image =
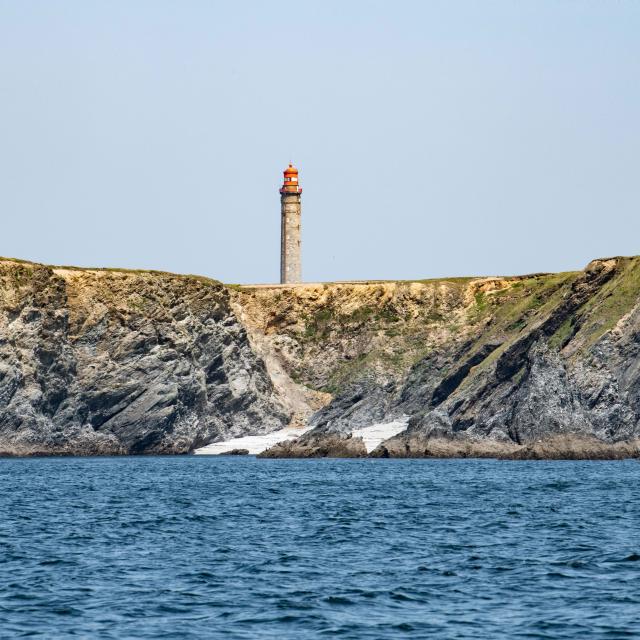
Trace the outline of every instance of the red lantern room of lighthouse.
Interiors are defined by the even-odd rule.
[[[282,188],[280,190],[280,194],[287,193],[302,193],[302,189],[299,185],[298,178],[298,170],[290,163],[287,169],[284,170],[284,180]]]

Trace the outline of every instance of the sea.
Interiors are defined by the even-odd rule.
[[[636,461],[589,462],[581,461],[407,460],[264,460],[251,457],[156,457],[0,459],[0,638],[306,639],[310,638],[387,639],[640,638],[640,464]]]

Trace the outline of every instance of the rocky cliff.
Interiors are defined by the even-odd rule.
[[[491,278],[457,278],[426,281],[315,284],[291,286],[228,286],[202,278],[161,273],[50,267],[13,260],[0,261],[0,452],[19,455],[38,453],[181,453],[229,437],[270,432],[287,425],[312,425],[296,442],[274,446],[265,456],[368,455],[361,440],[350,436],[356,428],[408,418],[407,430],[381,444],[370,456],[501,455],[512,457],[598,457],[635,455],[640,426],[640,258],[595,260],[582,272]]]
[[[617,457],[638,452],[635,442],[640,433],[640,258],[614,258],[593,261],[583,272],[447,281],[336,286],[283,292],[264,305],[272,311],[262,326],[293,374],[308,384],[333,392],[333,400],[309,419],[315,427],[294,443],[280,445],[267,452],[267,456],[339,455],[341,441],[347,455],[366,455],[362,444],[349,441],[354,427],[393,420],[402,415],[411,417],[407,431],[381,444],[371,456],[502,455],[509,457],[553,457],[553,450],[563,457]],[[252,306],[265,295],[253,292]],[[633,443],[628,449],[616,443]]]
[[[0,453],[13,455],[46,454],[119,454],[188,452],[200,444],[232,435],[268,431],[285,425],[289,419],[261,360],[250,347],[246,333],[231,309],[228,290],[217,281],[159,273],[56,268],[10,260],[0,261]]]

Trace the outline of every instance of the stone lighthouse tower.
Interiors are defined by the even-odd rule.
[[[301,282],[301,197],[302,189],[299,185],[298,176],[298,170],[290,163],[288,167],[284,172],[284,181],[280,190],[281,198],[281,259],[280,280],[282,284]]]

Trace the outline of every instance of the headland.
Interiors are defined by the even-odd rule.
[[[613,458],[638,456],[640,417],[640,257],[616,257],[592,261],[583,271],[506,276],[274,285],[227,285],[208,278],[159,272],[48,266],[14,259],[0,259],[0,452],[5,455],[105,455],[190,453],[208,445],[283,431],[291,435],[259,454],[266,457],[408,457]],[[392,436],[382,427],[396,423]]]

